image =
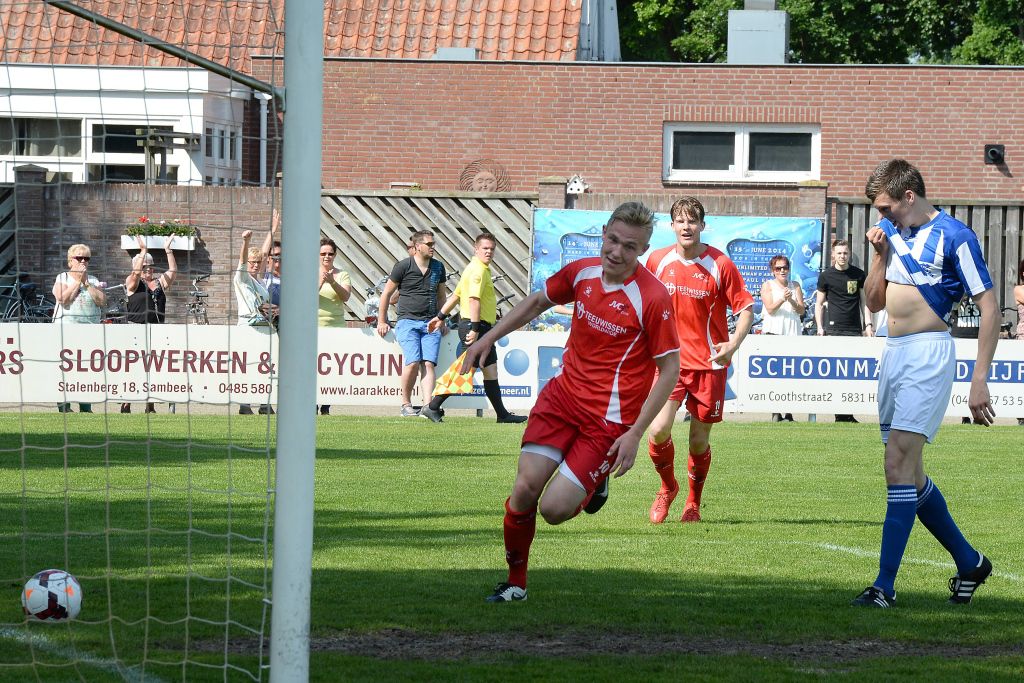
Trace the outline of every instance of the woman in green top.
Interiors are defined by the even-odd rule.
[[[336,255],[336,247],[329,238],[323,237],[320,242],[318,323],[319,327],[342,327],[346,326],[345,315],[345,304],[351,296],[351,287],[349,274],[334,267],[334,262]],[[329,414],[330,406],[325,404],[319,406],[320,414],[325,415]]]

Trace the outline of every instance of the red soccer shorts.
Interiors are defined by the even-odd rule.
[[[522,445],[535,444],[541,447],[541,454],[556,460],[559,453],[562,457],[559,471],[587,492],[592,493],[608,474],[615,459],[608,451],[614,441],[628,430],[630,426],[611,422],[576,407],[576,402],[570,399],[562,388],[560,378],[556,377],[548,382],[540,394],[530,414],[522,440]]]
[[[678,380],[669,398],[673,401],[685,402],[686,409],[694,417],[703,423],[717,423],[722,421],[728,369],[710,370],[694,370],[681,368]]]

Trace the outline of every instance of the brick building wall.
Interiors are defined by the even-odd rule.
[[[324,187],[386,190],[390,181],[418,181],[428,190],[456,190],[464,166],[480,158],[494,159],[508,170],[514,192],[533,189],[544,176],[582,174],[595,193],[772,193],[774,189],[727,183],[666,183],[662,181],[662,130],[665,122],[813,123],[820,125],[822,141],[822,181],[828,184],[828,196],[861,198],[866,177],[879,161],[894,156],[907,157],[922,168],[932,199],[1017,200],[1024,194],[1024,69],[1018,67],[669,65],[460,62],[344,59],[324,62]],[[1006,166],[983,164],[984,143],[1006,144]],[[267,59],[254,59],[254,76],[268,80],[283,69]],[[792,185],[777,191],[792,194]]]
[[[87,244],[93,253],[89,271],[110,286],[123,283],[130,270],[130,259],[138,250],[124,251],[119,240],[126,227],[144,214],[154,221],[175,218],[197,225],[202,233],[194,251],[174,251],[179,271],[177,279],[168,295],[167,312],[169,322],[184,322],[190,277],[212,272],[212,277],[200,287],[209,294],[207,301],[211,323],[235,323],[236,305],[230,279],[241,247],[241,233],[248,228],[253,231],[252,246],[260,246],[271,225],[274,191],[264,188],[123,185],[43,184],[31,183],[30,176],[19,176],[16,243],[18,271],[31,274],[33,280],[49,291],[57,273],[66,270],[67,247],[77,243]],[[164,252],[158,249],[152,251],[157,272],[163,272],[168,264]]]

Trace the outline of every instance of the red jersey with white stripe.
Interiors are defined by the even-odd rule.
[[[737,313],[753,305],[753,297],[746,289],[743,279],[734,263],[721,251],[709,245],[701,256],[692,260],[683,259],[674,245],[652,252],[645,265],[666,287],[670,295],[677,325],[680,344],[680,365],[682,369],[701,370],[720,369],[717,363],[712,366],[708,359],[714,354],[713,345],[729,339],[726,308],[731,307],[732,311]]]
[[[623,284],[607,285],[602,282],[601,259],[596,257],[577,260],[565,266],[545,282],[545,295],[554,304],[574,303],[573,320],[559,375],[553,381],[559,382],[576,405],[571,408],[593,414],[610,422],[629,425],[635,422],[650,391],[656,368],[654,359],[679,350],[679,344],[668,291],[649,271],[640,266]]]

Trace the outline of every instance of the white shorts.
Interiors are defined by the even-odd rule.
[[[948,332],[926,332],[898,337],[888,337],[882,354],[878,388],[879,420],[882,442],[886,444],[891,429],[920,434],[931,444],[941,424],[951,397],[955,368],[955,346]]]

